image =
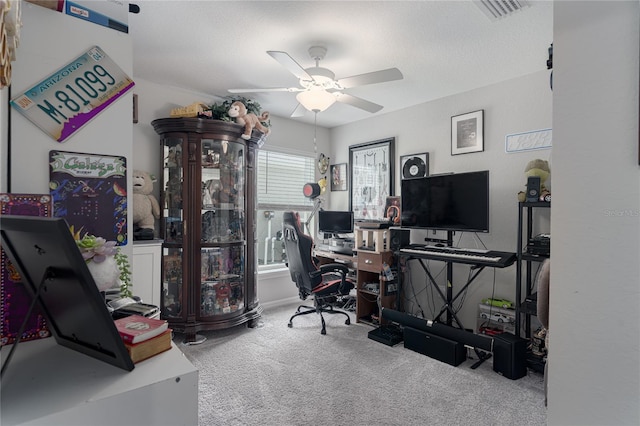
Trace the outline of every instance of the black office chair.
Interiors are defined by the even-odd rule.
[[[292,321],[296,316],[318,313],[321,318],[322,325],[321,334],[326,334],[326,327],[323,313],[346,315],[345,325],[350,325],[350,316],[345,312],[334,309],[332,303],[349,294],[350,290],[354,288],[354,283],[347,278],[348,268],[341,264],[329,264],[317,266],[312,254],[313,244],[312,238],[303,232],[298,213],[292,212],[285,212],[283,218],[283,237],[287,260],[287,265],[290,271],[291,277],[298,287],[300,299],[305,301],[309,295],[313,295],[314,301],[314,307],[300,305],[294,315],[290,318],[288,326],[293,327]]]

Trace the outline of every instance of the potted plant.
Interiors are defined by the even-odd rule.
[[[234,122],[234,119],[227,114],[233,102],[238,101],[242,102],[247,109],[247,113],[252,113],[259,117],[261,114],[261,107],[259,103],[241,96],[237,97],[229,97],[219,104],[215,103],[209,106],[199,117],[212,119],[230,122]],[[261,123],[265,125],[265,126],[270,127],[270,121],[267,120]]]
[[[88,268],[92,275],[97,286],[100,291],[105,291],[119,285],[120,289],[120,293],[122,297],[131,297],[131,270],[127,255],[121,252],[115,241],[108,241],[104,238],[86,234],[81,238],[79,238],[79,233],[74,233],[74,237]]]

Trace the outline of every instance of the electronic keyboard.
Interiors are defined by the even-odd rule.
[[[470,264],[480,266],[485,266],[501,268],[507,267],[513,264],[516,259],[516,254],[511,252],[506,252],[478,249],[472,249],[448,247],[440,247],[425,245],[412,245],[408,247],[400,249],[400,253],[406,255],[410,255],[411,257],[448,262]]]

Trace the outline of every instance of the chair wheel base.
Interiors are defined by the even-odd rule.
[[[350,325],[351,321],[348,313],[338,310],[334,310],[332,306],[322,305],[316,299],[314,303],[315,307],[305,306],[302,305],[298,307],[295,314],[291,316],[287,325],[289,328],[293,328],[293,319],[299,316],[314,314],[319,314],[322,323],[321,332],[322,335],[327,335],[325,319],[322,313],[329,314],[338,314],[346,316],[345,325]],[[306,307],[306,310],[301,309]]]

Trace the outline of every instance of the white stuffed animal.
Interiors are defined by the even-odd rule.
[[[137,230],[151,229],[151,240],[153,237],[153,232],[155,229],[155,219],[160,219],[160,207],[156,197],[152,194],[153,190],[153,184],[157,180],[151,175],[144,171],[134,170],[132,175],[133,183],[133,211],[134,237]],[[145,235],[149,234],[148,230]]]

